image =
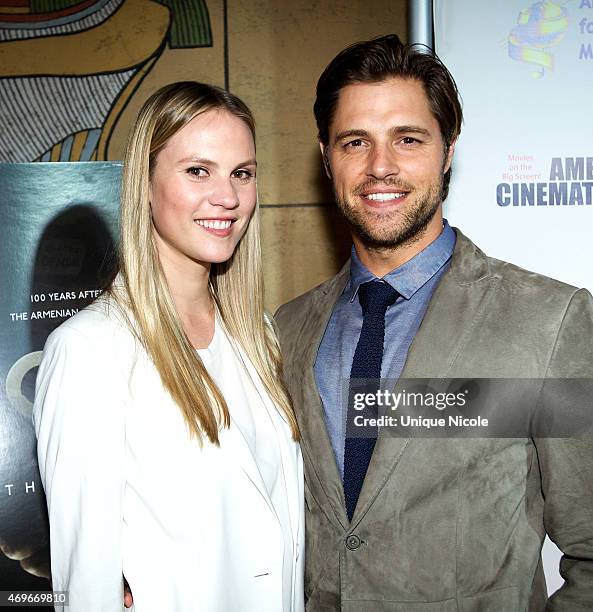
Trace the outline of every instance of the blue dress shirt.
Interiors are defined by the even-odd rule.
[[[314,368],[316,382],[323,405],[327,429],[339,471],[343,478],[346,407],[344,393],[344,383],[350,376],[355,349],[360,335],[363,317],[357,294],[359,286],[365,282],[378,279],[360,261],[353,246],[351,254],[350,279],[335,306],[321,342]],[[388,308],[385,318],[385,337],[382,367],[382,378],[397,379],[401,375],[410,345],[421,323],[435,288],[450,262],[456,239],[455,233],[445,219],[440,236],[413,258],[382,278],[401,294],[394,305]]]

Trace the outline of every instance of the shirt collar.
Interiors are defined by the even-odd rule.
[[[442,232],[435,240],[419,253],[404,264],[385,275],[382,279],[389,283],[404,299],[408,300],[438,272],[451,258],[456,240],[456,234],[444,218]],[[379,279],[361,263],[353,245],[351,252],[350,281],[345,289],[351,302],[355,299],[359,288],[362,283]]]

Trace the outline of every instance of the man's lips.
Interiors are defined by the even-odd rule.
[[[380,202],[384,202],[398,200],[406,196],[408,192],[404,191],[393,191],[383,192],[374,192],[363,194],[362,193],[362,197],[369,201]]]
[[[368,182],[361,185],[354,191],[354,195],[360,197],[368,205],[374,207],[380,207],[392,204],[400,204],[413,189],[412,187],[402,182],[398,183],[386,183]]]
[[[371,190],[362,192],[358,194],[359,197],[363,202],[367,206],[374,209],[383,209],[401,206],[409,194],[409,190],[395,189],[393,188],[386,190]]]

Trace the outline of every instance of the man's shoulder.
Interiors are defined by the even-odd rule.
[[[329,282],[329,280],[322,283],[302,294],[296,297],[280,306],[274,315],[274,319],[277,324],[279,320],[290,317],[295,314],[301,313],[309,307],[309,306],[314,300],[318,292],[323,291],[323,289]]]
[[[588,293],[587,291],[537,272],[530,271],[511,262],[486,255],[468,238],[457,230],[458,242],[460,249],[459,263],[455,266],[455,255],[452,273],[460,280],[470,280],[469,275],[467,277],[463,268],[473,266],[469,260],[480,260],[480,266],[484,276],[496,282],[500,291],[512,293],[515,298],[543,300],[550,305],[555,302],[568,302],[576,292]],[[475,280],[475,276],[471,280]]]
[[[306,292],[300,295],[279,307],[274,316],[274,320],[281,332],[287,327],[307,320],[310,315],[312,310],[321,303],[326,302],[326,296],[333,293],[335,289],[343,287],[348,277],[349,269],[349,261],[337,274]]]
[[[535,272],[525,269],[514,263],[492,257],[488,257],[489,264],[493,273],[501,278],[503,285],[518,291],[544,293],[548,293],[570,295],[574,294],[579,288],[554,278]]]

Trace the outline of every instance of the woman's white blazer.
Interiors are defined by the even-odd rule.
[[[122,573],[131,582],[137,612],[287,612],[282,595],[283,539],[280,523],[247,442],[236,425],[221,431],[219,448],[205,440],[202,446],[188,437],[186,425],[176,404],[164,389],[153,364],[106,297],[72,317],[49,336],[39,370],[34,411],[40,469],[49,509],[53,589],[69,591],[70,612],[108,612],[122,610]],[[293,574],[290,612],[303,610],[304,508],[302,460],[298,444],[292,440],[288,425],[274,407],[249,361],[244,361],[272,419],[278,440],[290,518]]]

